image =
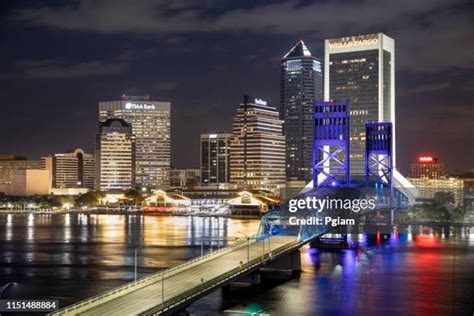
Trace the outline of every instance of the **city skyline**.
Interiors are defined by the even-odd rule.
[[[97,24],[79,25],[75,19],[78,13],[90,18],[90,13],[80,5],[76,8],[63,6],[46,9],[46,2],[35,6],[7,6],[5,23],[7,27],[0,45],[2,55],[0,86],[4,92],[3,123],[0,129],[0,135],[9,135],[0,141],[1,154],[26,155],[32,160],[48,153],[76,147],[92,152],[97,131],[97,102],[117,99],[122,93],[151,94],[153,99],[173,103],[171,130],[172,165],[178,167],[199,167],[199,137],[201,133],[230,132],[237,102],[243,94],[258,95],[270,100],[279,109],[279,58],[301,37],[314,56],[323,56],[324,39],[366,33],[383,32],[396,40],[397,164],[405,174],[410,164],[418,155],[433,154],[444,160],[448,171],[455,168],[470,167],[473,147],[472,131],[471,88],[473,82],[469,75],[472,64],[472,43],[466,42],[464,48],[447,52],[431,49],[435,37],[424,30],[421,22],[408,21],[409,26],[420,32],[409,32],[394,20],[378,21],[373,26],[363,22],[358,30],[350,31],[344,30],[334,24],[324,25],[323,20],[307,24],[313,29],[291,26],[288,20],[274,31],[263,34],[252,27],[242,30],[230,25],[220,30],[195,31],[171,29],[167,35],[160,28],[150,30],[132,29],[134,23],[119,30],[116,24],[105,24],[101,30]],[[427,3],[411,6],[413,14],[440,29],[449,21],[459,22],[459,34],[430,31],[448,47],[449,43],[468,38],[463,1],[453,5],[439,4],[432,9]],[[275,3],[265,6],[244,4],[251,14],[265,9],[273,15],[280,4]],[[57,10],[69,10],[71,22],[69,27],[54,18]],[[229,6],[213,14],[228,19],[240,9]],[[321,18],[314,4],[305,4],[306,9]],[[25,52],[24,39],[19,39],[18,34],[24,34],[31,42]],[[112,43],[118,38],[128,39],[120,45]],[[448,16],[442,23],[435,18],[441,15]],[[176,7],[177,16],[187,8]],[[82,46],[80,55],[74,51],[78,44]],[[402,8],[393,12],[403,17]],[[100,50],[101,45],[111,45],[105,50]],[[298,5],[288,8],[298,12]],[[94,43],[105,41],[94,49]],[[208,8],[199,8],[205,12],[213,11]],[[340,12],[345,12],[345,7],[339,6]],[[15,29],[15,37],[9,34]],[[47,41],[51,45],[39,45]],[[101,9],[96,14],[105,14]],[[245,45],[235,39],[244,40]],[[199,40],[190,42],[191,37]]]

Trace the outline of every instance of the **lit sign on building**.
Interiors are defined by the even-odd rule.
[[[125,104],[125,108],[128,109],[138,109],[153,110],[155,109],[155,105],[153,104],[140,104],[128,102]]]
[[[255,104],[261,105],[265,105],[265,106],[267,105],[267,101],[264,100],[259,98],[255,98],[254,100]]]
[[[430,156],[421,156],[423,157],[419,157],[419,162],[433,162],[434,160],[434,158]]]
[[[372,45],[376,45],[378,42],[377,34],[369,37],[363,36],[365,37],[354,37],[339,39],[333,40],[329,40],[329,47],[332,48],[345,48],[361,46]]]

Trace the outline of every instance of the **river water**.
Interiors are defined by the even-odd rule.
[[[474,230],[460,229],[453,234],[449,227],[436,228],[416,226],[387,235],[362,235],[363,246],[358,250],[320,251],[307,247],[301,248],[302,272],[298,277],[282,273],[264,273],[260,286],[240,285],[231,287],[230,291],[217,291],[198,301],[188,308],[189,313],[196,315],[236,315],[243,312],[262,311],[275,315],[474,315]],[[259,226],[259,220],[203,217],[176,217],[129,215],[94,215],[74,214],[52,215],[14,215],[0,214],[0,287],[9,282],[15,282],[3,292],[2,298],[57,299],[64,306],[133,280],[135,268],[135,251],[137,255],[137,272],[139,277],[176,265],[206,252],[235,243],[235,237],[243,237],[256,233]]]

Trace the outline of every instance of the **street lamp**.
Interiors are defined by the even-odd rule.
[[[136,283],[137,279],[137,257],[139,248],[143,247],[140,245],[137,247],[135,247],[134,254],[134,280]]]
[[[243,233],[240,231],[239,231],[236,233],[244,235],[245,239],[246,237],[247,243],[247,262],[250,262],[250,244],[251,236]]]

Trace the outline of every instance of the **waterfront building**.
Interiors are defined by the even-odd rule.
[[[201,189],[171,190],[164,191],[160,190],[154,191],[150,196],[145,199],[144,211],[152,211],[171,212],[175,208],[179,208],[186,212],[201,213],[248,215],[260,215],[266,212],[270,209],[280,205],[280,197],[267,190],[218,190],[208,187],[202,187]]]
[[[172,168],[170,171],[170,186],[177,188],[192,188],[199,185],[201,180],[201,169],[180,169]]]
[[[439,161],[437,157],[427,156],[420,156],[417,161],[411,164],[411,177],[416,178],[437,179],[441,177],[445,176],[445,166],[443,161]]]
[[[123,190],[132,188],[134,181],[134,177],[135,167],[134,163],[135,151],[135,139],[133,134],[131,125],[122,119],[109,119],[99,125],[99,133],[96,138],[96,189],[103,191]]]
[[[142,186],[152,188],[165,188],[169,186],[170,182],[169,176],[171,151],[170,144],[170,102],[165,102],[151,101],[148,96],[141,97],[129,96],[124,95],[120,101],[99,102],[99,121],[103,122],[111,118],[117,118],[122,119],[131,124],[132,132],[135,137],[135,186]]]
[[[12,175],[9,195],[16,196],[50,195],[51,187],[51,175],[48,170],[40,169],[12,169]]]
[[[201,134],[200,139],[200,153],[201,161],[200,159],[201,173],[201,184],[204,186],[208,186],[217,185],[221,183],[230,183],[230,149],[232,134],[228,133],[220,133],[218,134]]]
[[[280,109],[280,119],[284,121],[283,129],[286,145],[286,178],[289,180],[298,180],[308,182],[312,180],[312,169],[314,134],[314,102],[323,100],[323,93],[322,64],[320,60],[312,55],[301,39],[281,60]]]
[[[82,149],[78,148],[67,152],[52,154],[42,158],[43,168],[47,170],[51,173],[52,181],[52,188],[64,189],[79,188],[94,189],[95,165],[94,156],[91,154],[85,153]]]
[[[439,178],[409,178],[409,181],[418,189],[420,193],[419,198],[420,201],[432,200],[437,192],[449,192],[453,194],[456,204],[462,203],[464,198],[464,179],[454,178],[441,177]]]
[[[244,96],[244,100],[240,105],[234,118],[233,129],[233,135],[231,143],[230,172],[230,182],[245,188],[253,188],[278,190],[285,185],[285,141],[282,132],[282,121],[280,120],[278,111],[265,100],[256,97]]]
[[[393,134],[393,144],[395,144],[395,59],[395,53],[394,40],[382,33],[330,39],[325,40],[324,79],[324,100],[350,101],[350,172],[353,177],[363,176],[365,172],[365,126],[366,122],[387,121],[392,122]],[[393,167],[396,167],[395,146],[393,146]]]
[[[0,185],[5,184],[11,184],[12,178],[12,171],[19,169],[42,169],[42,164],[41,160],[28,160],[27,157],[22,156],[6,155],[0,155]]]

